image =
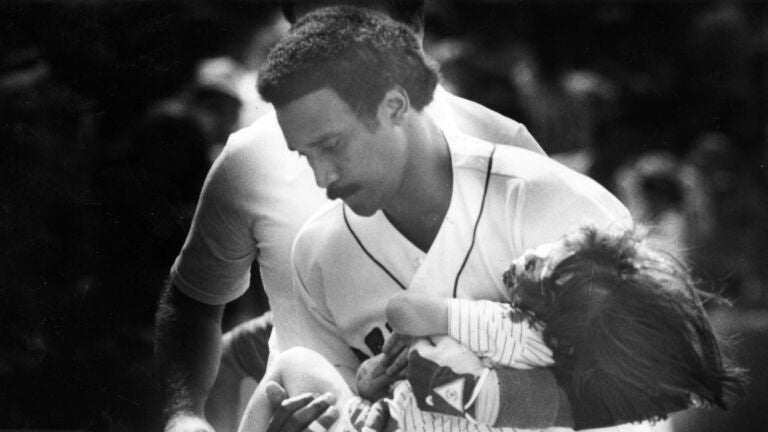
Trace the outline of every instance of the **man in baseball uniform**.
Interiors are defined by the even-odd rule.
[[[387,301],[401,290],[422,291],[449,297],[507,301],[501,276],[511,261],[526,250],[551,241],[585,224],[603,227],[632,224],[630,214],[616,198],[592,180],[534,152],[496,145],[439,125],[427,109],[437,82],[437,72],[411,31],[381,15],[354,8],[332,8],[313,13],[300,20],[270,54],[259,76],[259,92],[272,104],[289,148],[308,159],[318,183],[332,200],[303,227],[294,243],[293,259],[295,296],[300,302],[280,331],[281,342],[286,346],[305,345],[329,359],[352,386],[355,371],[364,360],[380,352],[391,333],[384,312]],[[550,427],[557,412],[557,393],[552,378],[522,395],[500,375],[501,397],[543,401],[542,411],[526,416],[531,404],[520,404],[525,410],[508,414],[525,420],[519,427]]]
[[[173,267],[158,308],[156,335],[156,352],[165,401],[166,430],[178,432],[214,429],[204,420],[203,408],[221,361],[227,379],[218,381],[221,387],[233,387],[229,384],[247,375],[260,381],[267,363],[268,352],[280,348],[279,334],[284,320],[291,320],[295,308],[291,288],[290,252],[292,243],[299,228],[327,199],[324,190],[316,185],[308,161],[289,151],[272,106],[264,106],[265,111],[256,122],[232,135],[208,174],[187,239]],[[438,86],[431,104],[426,109],[443,128],[454,128],[485,139],[542,153],[542,149],[523,125],[475,103],[451,94]],[[270,320],[262,319],[247,322],[226,335],[223,347],[220,329],[224,306],[248,290],[251,267],[257,261],[261,277],[272,310],[276,329],[267,348],[266,341],[271,329]],[[417,34],[423,34],[424,1],[381,0],[358,2],[408,25]],[[307,397],[286,402],[286,409],[299,415],[286,432],[298,432],[328,408],[328,402]],[[326,0],[321,1],[283,2],[286,16],[290,21],[326,4],[355,2]],[[233,395],[239,394],[238,389],[228,389]]]

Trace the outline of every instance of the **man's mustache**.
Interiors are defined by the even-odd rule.
[[[340,186],[330,185],[326,190],[327,197],[331,200],[334,200],[338,198],[343,198],[353,194],[361,188],[357,185],[352,185]]]

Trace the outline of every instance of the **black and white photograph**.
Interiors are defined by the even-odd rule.
[[[768,2],[760,0],[4,0],[0,2],[0,431],[53,432],[768,432]]]

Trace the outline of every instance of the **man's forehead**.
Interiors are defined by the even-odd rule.
[[[277,118],[289,146],[293,150],[315,145],[342,132],[348,119],[352,114],[348,107],[331,89],[321,89],[301,97],[283,106],[276,109]]]

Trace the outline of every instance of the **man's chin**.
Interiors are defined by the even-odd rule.
[[[372,205],[360,203],[352,200],[344,200],[344,203],[356,214],[363,217],[367,217],[371,216],[377,212],[378,208]]]

